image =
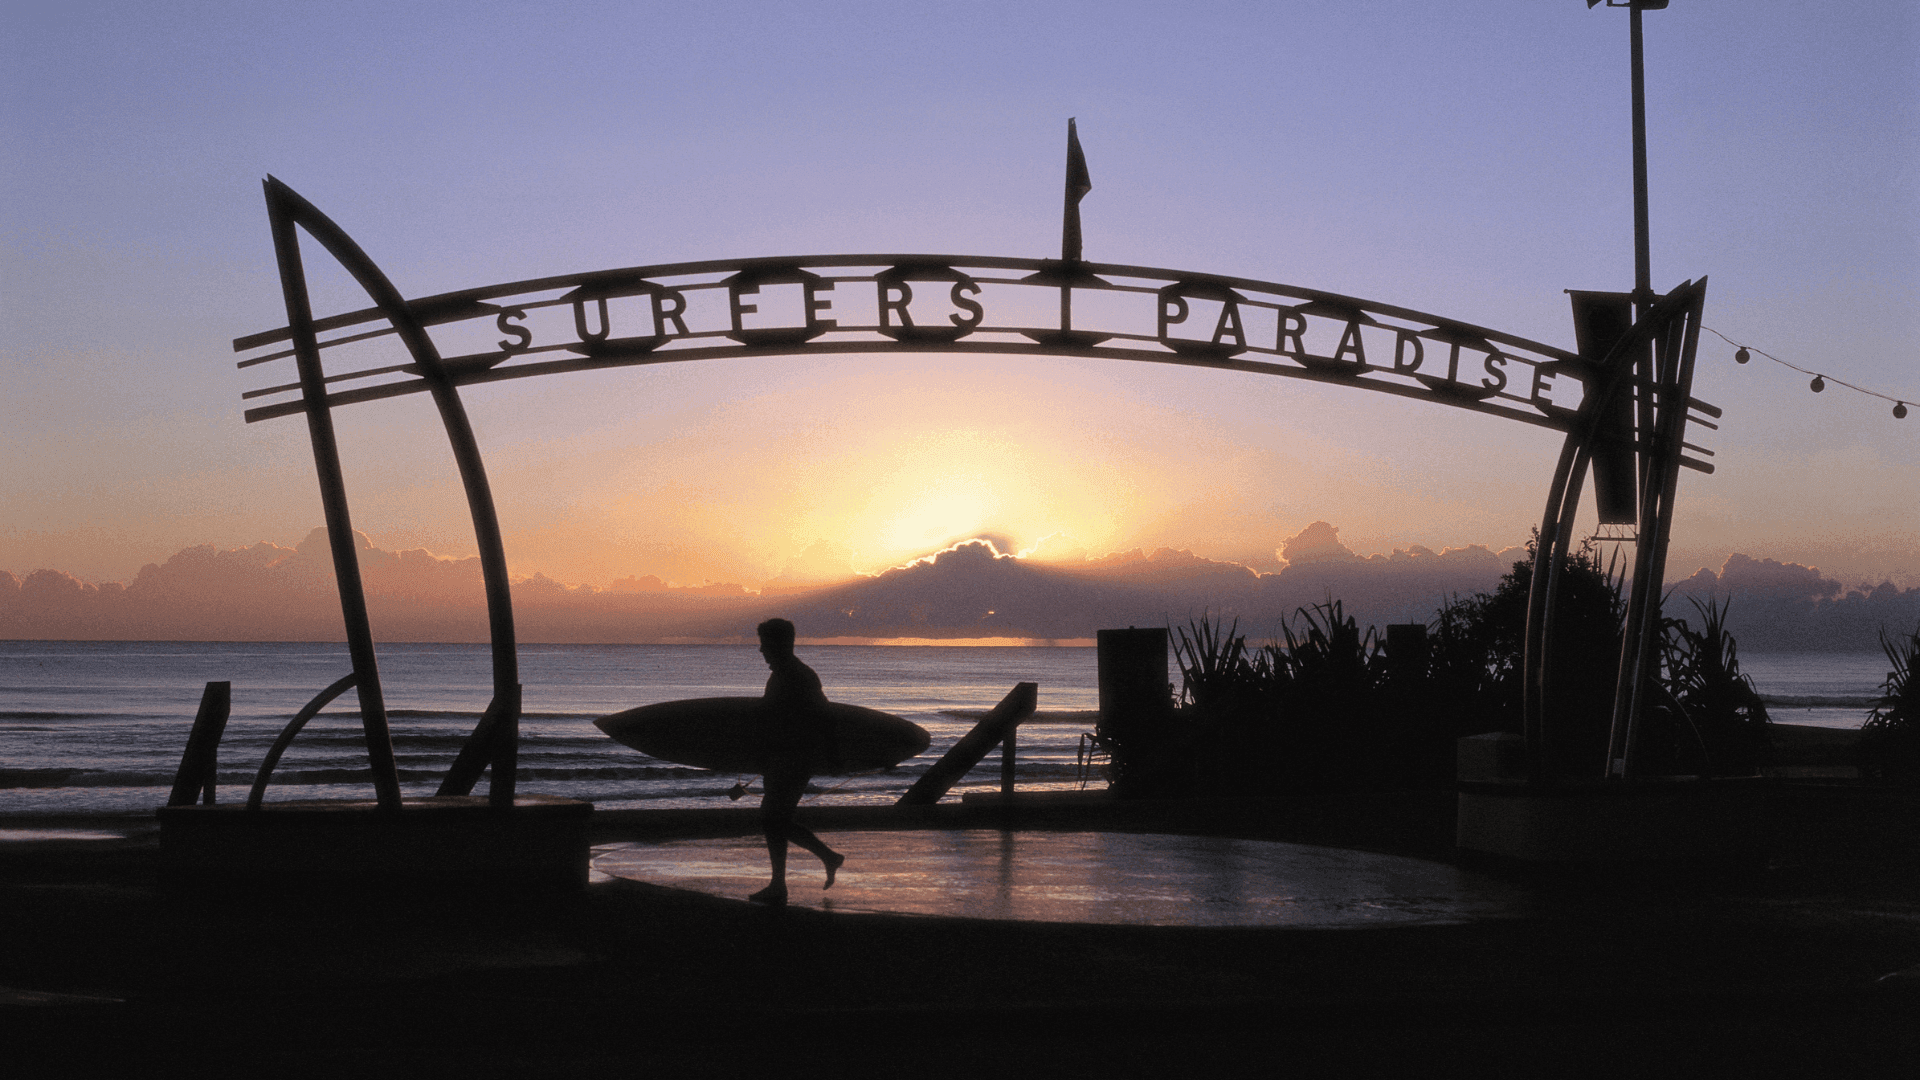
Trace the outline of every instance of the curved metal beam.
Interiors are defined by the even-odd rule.
[[[464,407],[435,347],[408,303],[369,257],[337,224],[282,182],[270,176],[266,180],[267,201],[279,218],[304,227],[364,288],[413,356],[415,369],[436,402],[463,482],[474,526],[487,599],[496,701],[517,701],[519,681],[515,632],[503,540],[483,461]],[[353,543],[350,535],[334,537],[336,545]],[[325,415],[328,406],[322,399],[312,411]],[[517,729],[518,712],[503,723]],[[372,668],[371,636],[367,642],[368,666]],[[311,401],[320,396],[309,390],[303,395]],[[359,587],[356,561],[354,587]]]
[[[323,690],[298,712],[281,731],[267,752],[258,771],[247,802],[249,811],[260,810],[270,778],[280,759],[295,737],[314,716],[358,680],[358,674],[351,672]]]
[[[1545,719],[1550,693],[1552,635],[1559,575],[1570,548],[1580,498],[1600,427],[1615,396],[1634,383],[1631,372],[1635,355],[1680,316],[1697,311],[1703,295],[1705,280],[1685,282],[1663,298],[1617,342],[1599,366],[1603,376],[1584,401],[1568,432],[1554,474],[1535,547],[1523,656],[1523,731],[1526,738],[1529,780],[1538,784],[1549,779],[1550,735]],[[1636,548],[1635,597],[1646,579],[1638,557],[1658,545],[1664,569],[1664,529],[1670,526],[1672,478],[1663,474],[1645,489],[1644,498],[1657,498],[1661,486],[1670,494],[1660,504],[1668,510],[1665,521],[1642,518]],[[1692,401],[1680,390],[1669,409],[1663,401],[1661,436],[1671,448],[1673,471],[1679,467],[1678,445]],[[1645,618],[1646,604],[1629,601],[1629,628]],[[1654,447],[1645,443],[1643,454]]]
[[[1706,278],[1693,284],[1685,305],[1658,328],[1658,416],[1648,455],[1648,483],[1641,493],[1641,535],[1637,544],[1633,586],[1629,602],[1609,740],[1608,775],[1624,779],[1631,775],[1646,693],[1655,676],[1654,642],[1660,633],[1661,594],[1676,499],[1680,451],[1687,422],[1687,409],[1673,405],[1690,393]]]
[[[474,345],[492,339],[497,348],[440,359],[443,374],[456,386],[599,368],[734,357],[889,353],[1054,355],[1204,366],[1363,388],[1565,431],[1583,391],[1555,385],[1556,378],[1586,383],[1592,372],[1577,354],[1499,331],[1387,304],[1254,279],[1138,266],[972,256],[835,255],[677,263],[534,279],[431,297],[405,304],[410,336],[431,325]],[[384,362],[326,376],[327,404],[341,406],[430,390],[440,377],[420,364]],[[374,307],[321,321],[337,335],[320,344],[323,349],[401,333],[386,309]],[[245,391],[244,400],[296,397],[247,409],[249,423],[304,410],[306,384],[284,381]],[[280,329],[235,340],[240,352],[269,348],[290,336]],[[292,355],[280,349],[239,361],[246,368]],[[763,296],[763,286],[800,292],[800,300]]]
[[[1368,380],[1317,370],[1236,358],[1209,360],[1162,352],[1102,345],[1073,347],[1032,343],[956,341],[905,346],[891,342],[836,342],[786,346],[731,345],[667,350],[609,360],[574,357],[505,367],[476,365],[465,369],[454,360],[459,385],[478,385],[543,375],[617,367],[720,359],[806,355],[866,355],[870,354],[967,355],[1004,354],[1123,360],[1206,368],[1295,378],[1327,385],[1348,386],[1449,406],[1556,430],[1564,430],[1564,420],[1503,404],[1437,393],[1428,388]],[[329,407],[378,401],[420,392],[426,388],[420,384],[395,382],[329,393],[326,398]],[[246,410],[245,419],[251,423],[302,412],[305,402],[297,400]],[[410,368],[411,364],[375,370],[372,374],[386,374]]]
[[[565,289],[596,288],[666,278],[717,275],[789,267],[888,268],[906,266],[948,266],[1042,274],[1068,277],[1074,285],[1106,278],[1200,283],[1278,295],[1334,309],[1350,308],[1412,322],[1426,323],[1564,360],[1578,360],[1577,354],[1511,334],[1415,310],[1312,288],[1228,275],[1134,265],[953,254],[876,253],[772,256],[645,265],[527,279],[432,295],[408,302],[421,325],[432,325],[497,314],[499,307],[489,302],[507,297]],[[386,320],[386,310],[375,306],[316,320],[315,329],[322,332]],[[286,327],[233,339],[235,353],[290,340]]]
[[[481,774],[491,765],[495,770],[490,785],[490,797],[496,805],[511,806],[516,785],[518,722],[521,711],[521,687],[515,685],[510,695],[496,694],[451,766],[436,794],[442,796],[469,794]]]
[[[297,207],[269,180],[266,191],[268,214],[299,375],[308,428],[350,656],[355,673],[366,745],[378,805],[383,811],[397,813],[401,807],[401,795],[343,477],[329,403],[324,398],[320,347],[314,329],[297,231]]]
[[[1249,278],[1136,266],[977,256],[879,254],[804,256],[676,263],[532,279],[429,297],[406,305],[417,326],[448,326],[447,333],[496,340],[498,349],[443,358],[441,367],[456,386],[599,368],[723,358],[890,353],[1052,355],[1214,367],[1367,389],[1565,431],[1576,411],[1562,386],[1563,405],[1553,401],[1557,379],[1590,380],[1593,366],[1574,353],[1492,329],[1388,304]],[[327,376],[328,404],[337,407],[430,390],[419,364],[387,362]],[[399,333],[382,309],[376,307],[321,320],[331,330],[357,330],[322,342],[323,349]],[[762,285],[801,289],[805,304],[784,326],[747,327],[741,314],[759,310]],[[301,396],[247,409],[249,423],[304,410],[303,383],[279,382],[243,392],[243,400]],[[1091,318],[1122,325],[1074,326],[1075,293],[1111,298]],[[238,351],[258,350],[286,340],[285,329],[235,339]],[[911,318],[906,308],[917,288],[921,303],[947,308]],[[239,361],[243,369],[292,355],[281,349]],[[1056,306],[1059,320],[1040,323],[1034,316]],[[1684,465],[1710,471],[1706,462],[1690,457]],[[1713,406],[1694,401],[1695,409],[1717,416]]]

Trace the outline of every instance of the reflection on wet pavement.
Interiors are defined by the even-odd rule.
[[[790,903],[825,910],[898,913],[1010,920],[1142,925],[1348,927],[1451,923],[1521,915],[1527,901],[1522,889],[1448,865],[1396,856],[1278,842],[1153,834],[973,830],[822,833],[822,839],[848,857],[833,890],[823,893],[820,864],[797,846],[789,856]],[[741,899],[767,883],[767,860],[763,841],[754,837],[634,843],[595,848],[594,877],[616,877]]]

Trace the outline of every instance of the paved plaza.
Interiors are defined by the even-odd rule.
[[[1516,886],[1441,863],[1389,855],[1271,841],[1154,834],[978,830],[822,833],[822,839],[848,857],[833,889],[823,892],[819,861],[796,847],[789,856],[790,904],[823,910],[1115,925],[1200,926],[1368,927],[1454,923],[1519,916],[1528,910],[1527,894]],[[767,883],[767,853],[759,837],[624,843],[594,849],[595,878],[619,878],[742,899]]]

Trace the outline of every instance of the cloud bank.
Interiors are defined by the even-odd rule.
[[[749,640],[755,623],[771,615],[789,616],[811,640],[986,639],[1084,641],[1103,627],[1177,625],[1203,614],[1234,621],[1255,639],[1274,635],[1302,609],[1334,599],[1365,625],[1429,621],[1447,598],[1491,590],[1525,550],[1474,546],[1438,551],[1418,546],[1363,557],[1345,545],[1332,524],[1317,521],[1278,546],[1279,572],[1268,573],[1170,548],[1055,561],[1010,556],[988,540],[967,541],[880,574],[824,586],[784,575],[756,591],[735,583],[675,588],[653,576],[624,578],[605,585],[568,585],[538,572],[513,583],[517,633],[522,641],[569,643]],[[0,638],[84,640],[341,640],[344,636],[324,529],[316,529],[296,547],[187,548],[161,564],[147,564],[131,582],[90,584],[58,570],[40,569],[22,577],[0,570]],[[1844,587],[1812,566],[1733,554],[1717,572],[1704,568],[1670,585],[1669,615],[1694,616],[1688,600],[1730,604],[1729,624],[1748,650],[1872,650],[1882,626],[1898,631],[1920,624],[1920,587]],[[386,551],[358,536],[360,561],[376,638],[389,641],[480,642],[487,638],[479,560],[441,558],[425,550]]]

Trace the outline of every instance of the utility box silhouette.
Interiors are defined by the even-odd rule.
[[[1172,700],[1168,656],[1168,631],[1164,628],[1099,629],[1096,634],[1100,718],[1097,731],[1119,758],[1127,748],[1153,743],[1168,734],[1173,720]]]

